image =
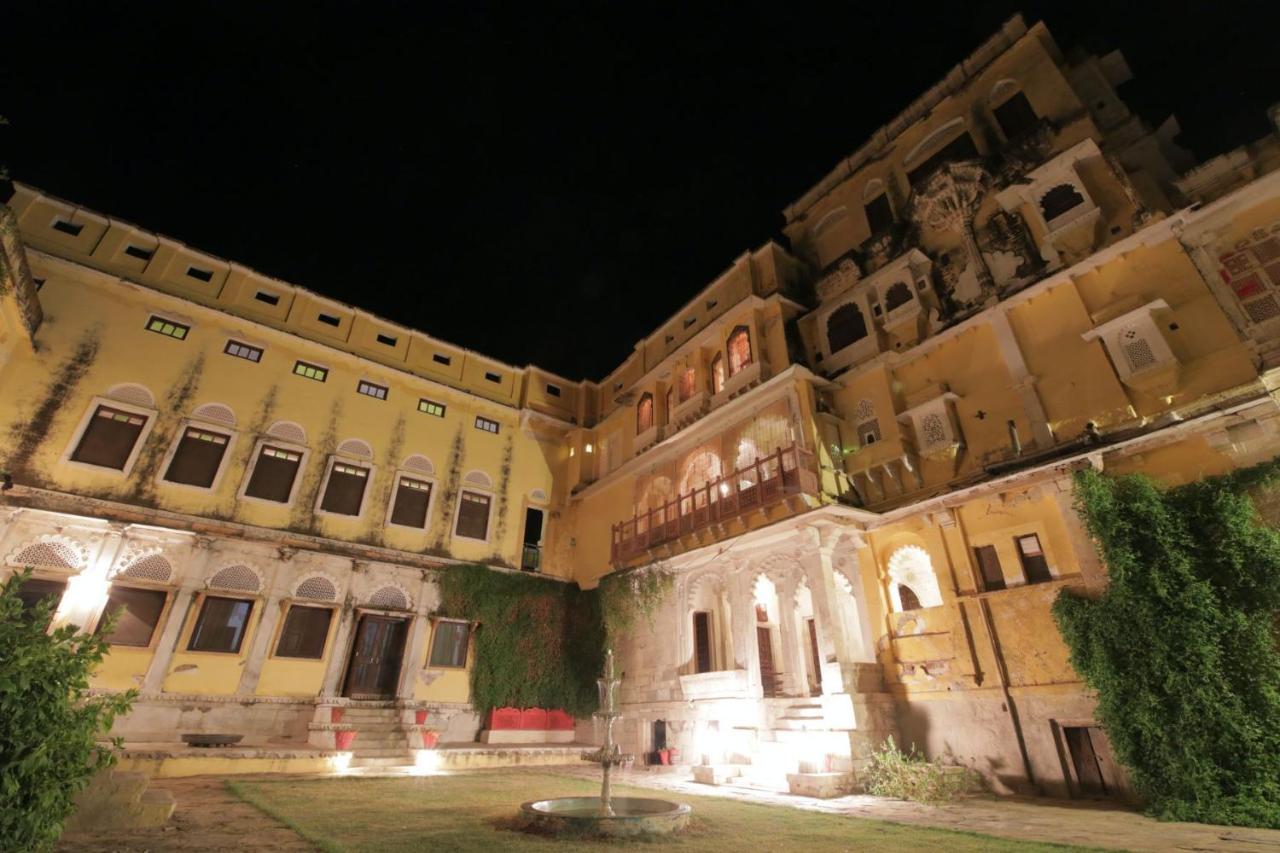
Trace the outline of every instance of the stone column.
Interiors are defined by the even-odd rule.
[[[340,620],[330,652],[320,693],[321,699],[336,697],[341,687],[341,682],[349,658],[353,629],[358,615],[349,595],[341,609]]]
[[[779,613],[778,618],[779,643],[781,655],[780,663],[784,668],[782,674],[782,691],[784,695],[799,696],[808,696],[808,684],[805,674],[807,669],[804,665],[799,641],[801,626],[797,624],[796,611],[796,598],[798,583],[796,578],[785,578],[778,586]]]
[[[263,666],[269,654],[270,646],[283,613],[286,600],[283,596],[273,595],[260,602],[262,610],[235,694],[241,696],[254,694],[260,678]]]
[[[413,617],[402,663],[401,673],[396,697],[401,700],[412,700],[419,672],[423,667],[427,642],[431,632],[431,622],[425,614],[419,613]]]
[[[216,553],[211,540],[198,536],[193,542],[185,571],[178,571],[181,582],[169,607],[165,624],[140,690],[144,693],[160,693],[187,618],[194,595],[204,586],[204,578],[208,568]]]

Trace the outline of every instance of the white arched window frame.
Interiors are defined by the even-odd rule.
[[[91,400],[62,456],[62,462],[70,466],[96,472],[117,479],[123,479],[129,476],[154,426],[158,413],[153,404],[149,407],[126,401],[125,394],[111,395],[117,390],[113,388],[107,395],[95,396]],[[90,426],[100,410],[104,409],[145,419],[122,468],[113,468],[73,459]],[[146,390],[142,385],[124,387]],[[130,399],[144,400],[140,394]]]
[[[233,457],[235,444],[239,435],[233,410],[228,406],[218,403],[203,404],[193,410],[190,416],[182,420],[155,476],[156,482],[170,488],[206,493],[214,492],[218,489]],[[176,482],[166,479],[169,470],[188,432],[192,430],[224,439],[223,453],[210,485],[206,487],[194,484]]]
[[[944,603],[934,567],[927,551],[921,547],[913,545],[898,547],[890,556],[887,562],[889,579],[889,595],[894,612],[904,612],[905,610],[899,586],[905,586],[916,596],[921,608],[929,608],[939,606]]]
[[[419,454],[412,454],[404,460],[395,474],[386,510],[385,524],[390,527],[424,533],[430,528],[437,501],[438,484],[433,465],[426,456]],[[424,524],[421,528],[393,521],[397,499],[401,493],[402,484],[408,489],[419,491],[426,490],[428,495]]]
[[[317,515],[354,519],[362,518],[369,502],[377,467],[372,461],[373,455],[371,446],[359,438],[345,439],[330,456],[326,464],[325,471],[317,496],[314,509]],[[336,469],[340,473],[364,479],[363,488],[357,512],[353,514],[323,509],[329,486]]]
[[[305,433],[296,424],[297,433],[276,429],[283,423],[287,424],[291,422],[281,422],[272,426],[268,433],[258,439],[255,443],[250,462],[245,471],[237,495],[238,499],[280,507],[290,507],[296,498],[309,461],[310,452],[307,445],[282,437],[300,435],[305,442]],[[263,454],[263,450],[268,447],[275,448],[298,456],[297,470],[293,479],[287,501],[278,502],[248,495],[247,492],[257,466]]]

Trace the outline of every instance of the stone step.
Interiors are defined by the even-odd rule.
[[[372,746],[377,745],[397,745],[404,747],[408,745],[408,741],[404,732],[368,732],[357,730],[356,744]]]
[[[358,741],[352,747],[351,752],[353,756],[362,757],[372,757],[403,756],[407,755],[407,749],[405,745],[381,747],[376,746],[366,747],[362,748]]]
[[[413,762],[412,757],[405,753],[394,756],[368,756],[354,755],[350,767],[373,767],[382,768],[412,766]]]
[[[342,722],[355,721],[385,721],[398,722],[401,714],[397,711],[347,711],[342,714]]]
[[[403,730],[398,722],[380,722],[348,721],[344,720],[340,725],[348,726],[357,731],[380,732],[395,732]]]

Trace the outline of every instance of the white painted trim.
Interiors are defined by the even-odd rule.
[[[384,525],[388,527],[425,534],[430,528],[438,494],[438,483],[434,474],[427,475],[420,472],[402,468],[395,471],[390,497],[385,514]],[[417,527],[395,523],[391,521],[401,480],[406,477],[415,481],[428,483],[431,487],[423,527]]]
[[[496,496],[493,490],[480,488],[473,485],[464,485],[459,487],[458,495],[455,501],[455,509],[452,524],[451,538],[455,538],[472,542],[490,542],[494,523]],[[485,537],[482,539],[478,539],[458,533],[458,525],[460,521],[460,511],[463,495],[468,492],[479,495],[483,495],[489,498]]]
[[[301,482],[305,475],[305,468],[310,456],[310,450],[305,446],[268,436],[260,437],[255,443],[250,462],[246,469],[236,496],[240,500],[261,504],[266,506],[291,507],[297,495]],[[279,502],[247,495],[246,492],[260,458],[263,447],[269,444],[290,451],[297,452],[301,455],[287,501]]]
[[[239,434],[239,430],[229,428],[224,425],[189,417],[182,420],[155,476],[155,483],[159,486],[197,493],[209,494],[217,491],[227,470]],[[206,487],[168,481],[165,477],[180,444],[188,428],[196,428],[225,436],[227,440],[222,457],[210,486]]]
[[[159,413],[154,409],[150,409],[123,402],[104,396],[94,396],[61,457],[60,462],[74,468],[95,472],[116,478],[125,479],[130,475],[140,453],[152,431]],[[74,460],[72,456],[80,443],[100,405],[146,417],[146,419],[122,470]]]
[[[377,467],[371,460],[346,454],[333,453],[329,455],[313,509],[317,516],[345,519],[358,519],[362,517],[368,503]],[[363,469],[367,472],[358,510],[354,515],[321,509],[327,490],[334,465],[340,463]]]

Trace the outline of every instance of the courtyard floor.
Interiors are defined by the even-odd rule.
[[[171,790],[179,803],[173,820],[165,828],[64,837],[58,850],[97,853],[120,851],[366,851],[453,850],[604,851],[617,845],[593,841],[562,842],[528,835],[515,829],[513,816],[520,802],[529,799],[598,792],[598,780],[579,768],[540,768],[419,777],[200,777],[154,781],[153,787]],[[947,851],[1062,850],[1069,844],[1095,849],[1280,851],[1280,832],[1159,823],[1127,811],[978,797],[936,808],[857,795],[828,801],[698,785],[674,776],[637,771],[625,774],[616,794],[635,794],[654,787],[674,792],[695,808],[690,828],[676,839],[628,844],[643,849],[669,847],[679,851],[896,850],[944,847]]]

